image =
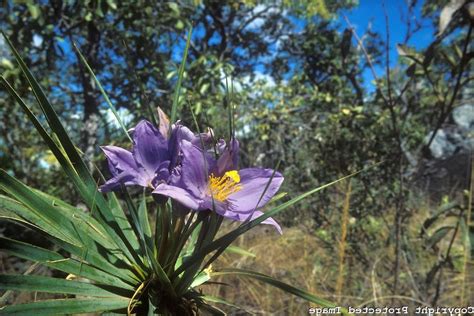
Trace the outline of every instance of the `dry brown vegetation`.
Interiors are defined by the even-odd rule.
[[[407,229],[407,244],[411,248],[403,253],[400,279],[401,295],[392,295],[394,248],[383,246],[389,235],[389,228],[382,225],[372,236],[373,242],[351,244],[351,232],[357,224],[349,219],[346,252],[343,259],[343,275],[339,274],[340,252],[340,240],[333,240],[330,244],[321,239],[321,230],[312,230],[303,225],[285,229],[281,237],[270,228],[260,227],[254,233],[241,237],[237,245],[253,253],[255,257],[226,253],[212,268],[217,270],[221,267],[247,268],[267,274],[296,287],[304,288],[317,295],[336,302],[341,306],[408,306],[412,309],[418,306],[430,306],[434,295],[439,294],[437,306],[465,306],[474,300],[474,265],[472,260],[467,259],[469,247],[461,233],[456,234],[451,251],[452,263],[445,265],[440,279],[430,280],[434,284],[440,284],[441,288],[437,290],[437,286],[427,286],[426,281],[431,270],[443,257],[449,246],[451,238],[446,238],[433,249],[426,249],[423,241],[419,236],[422,223],[430,216],[429,208],[425,206],[418,209]],[[210,295],[219,296],[244,308],[248,313],[283,315],[302,315],[307,313],[309,307],[314,306],[289,294],[251,279],[222,277],[217,280],[226,284],[203,285],[202,290]],[[335,211],[332,217],[334,225],[328,229],[341,230],[341,211]],[[224,310],[240,315],[235,308],[221,305]],[[338,279],[342,283],[340,295],[336,295]]]

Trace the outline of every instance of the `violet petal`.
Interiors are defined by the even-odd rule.
[[[158,167],[161,162],[169,159],[167,142],[163,135],[148,121],[142,120],[135,128],[133,136],[134,143],[133,154],[136,161],[149,173],[153,173]]]
[[[188,208],[195,210],[199,210],[201,200],[200,200],[195,197],[188,191],[180,187],[172,186],[162,183],[157,186],[153,192],[153,194],[163,195],[171,198]]]
[[[257,208],[263,207],[276,193],[280,187],[283,181],[283,177],[279,172],[275,172],[271,182],[266,190],[267,185],[271,178],[274,171],[272,169],[252,168],[247,168],[239,171],[240,179],[240,190],[229,195],[228,200],[233,206],[233,210],[239,213],[247,213],[251,212]],[[262,195],[265,190],[265,194],[262,197]]]
[[[137,170],[137,165],[133,157],[132,153],[122,148],[114,146],[103,146],[99,148],[101,148],[105,155],[107,159],[109,168],[113,176],[117,176],[120,172],[133,170]]]

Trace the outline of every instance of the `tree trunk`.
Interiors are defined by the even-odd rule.
[[[81,148],[84,154],[84,158],[90,170],[93,171],[93,161],[94,155],[97,145],[97,137],[100,119],[99,107],[99,103],[96,96],[93,79],[78,57],[81,80],[84,102],[83,107],[84,105],[83,127],[81,131]],[[97,69],[96,67],[98,58],[100,39],[100,32],[94,24],[93,22],[88,22],[87,27],[88,31],[87,42],[87,46],[85,47],[84,56],[92,69]]]

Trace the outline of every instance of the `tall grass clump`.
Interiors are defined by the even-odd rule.
[[[122,129],[131,142],[131,150],[114,146],[102,146],[112,177],[99,186],[87,166],[38,82],[9,40],[5,37],[37,101],[45,120],[40,120],[7,81],[2,77],[2,84],[10,94],[17,101],[55,157],[75,189],[71,194],[78,194],[87,208],[88,212],[48,194],[29,187],[5,171],[0,171],[0,217],[23,225],[38,232],[54,246],[53,250],[8,238],[0,237],[0,249],[5,253],[66,273],[66,278],[40,276],[28,274],[0,275],[0,290],[54,293],[58,298],[0,307],[0,314],[26,314],[45,315],[111,312],[132,315],[192,315],[203,313],[225,315],[215,304],[236,305],[218,296],[205,295],[201,289],[220,285],[215,281],[230,276],[237,276],[278,288],[303,300],[322,307],[335,307],[333,303],[264,274],[240,268],[212,269],[212,263],[227,250],[245,254],[244,250],[231,245],[238,237],[259,224],[269,224],[281,233],[281,228],[272,217],[305,198],[351,175],[314,189],[281,204],[263,209],[275,196],[284,177],[276,170],[256,168],[238,169],[239,142],[235,139],[231,120],[228,140],[217,139],[211,130],[195,133],[177,121],[178,104],[186,57],[182,59],[170,119],[159,109],[160,121],[158,127],[144,119],[129,131],[120,121]],[[220,228],[225,218],[242,223],[237,228],[223,233]],[[83,61],[115,114],[114,108],[83,56]],[[341,245],[341,271],[343,271],[344,249]]]

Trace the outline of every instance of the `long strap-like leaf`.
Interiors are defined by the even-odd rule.
[[[178,79],[177,83],[175,87],[175,92],[174,94],[170,120],[172,124],[176,122],[177,111],[179,100],[181,88],[182,81],[184,73],[184,70],[186,62],[191,39],[192,31],[192,27],[191,27],[188,32],[186,44],[183,54],[183,58],[182,58],[178,74]],[[170,133],[172,127],[170,123]]]
[[[0,237],[0,250],[12,255],[31,261],[40,263],[54,269],[78,276],[80,276],[97,282],[103,284],[122,288],[132,290],[133,286],[125,282],[116,276],[96,268],[84,262],[81,262],[71,258],[66,258],[55,252],[31,245],[31,244],[21,242],[8,238]]]
[[[7,36],[3,35],[11,49],[23,73],[26,77],[51,129],[56,135],[73,167],[80,179],[76,184],[81,195],[91,210],[97,209],[101,215],[97,218],[103,225],[118,246],[130,260],[132,262],[139,260],[134,253],[134,246],[132,243],[138,244],[138,240],[128,240],[118,225],[104,197],[97,191],[97,186],[86,165],[80,156],[75,146],[60,121],[58,116],[50,103],[41,87]]]
[[[48,239],[61,248],[75,256],[80,260],[85,261],[99,269],[115,275],[127,282],[133,284],[139,282],[139,279],[133,274],[132,270],[120,268],[117,266],[123,266],[125,263],[116,257],[114,252],[120,252],[119,249],[109,248],[105,250],[93,246],[98,235],[93,227],[89,230],[84,231],[77,227],[78,231],[82,231],[80,240],[75,242],[86,241],[80,247],[63,240],[63,234],[56,232],[56,225],[50,225],[28,207],[17,201],[4,195],[0,195],[0,217],[9,220],[18,222],[42,233]],[[70,217],[73,222],[80,221],[86,225],[93,225],[93,219],[87,221],[81,217],[83,213],[77,210],[68,210],[67,204],[63,203],[60,211],[64,212]],[[103,254],[110,254],[108,262]],[[55,200],[52,204],[59,203]]]
[[[131,296],[133,295],[133,291],[123,291],[123,289],[111,288],[108,290],[103,287],[89,283],[43,276],[29,275],[0,275],[0,289],[5,290],[12,290],[34,292],[39,292],[65,294],[79,295],[91,297],[116,298],[123,297],[124,294]],[[120,292],[121,295],[112,291]]]
[[[11,176],[5,171],[0,169],[0,189],[10,194],[23,204],[27,206],[31,213],[35,215],[35,219],[38,219],[38,223],[33,221],[34,224],[44,227],[46,231],[50,230],[54,236],[81,247],[88,244],[83,241],[90,236],[85,233],[92,230],[89,226],[87,230],[87,224],[81,221],[74,223],[67,217],[54,206],[54,201],[49,201],[35,193],[25,185]],[[107,245],[111,245],[109,241],[99,234],[96,234],[97,242],[103,242]]]
[[[283,282],[269,276],[256,272],[250,270],[231,268],[233,269],[224,269],[214,272],[212,272],[211,276],[230,275],[235,275],[240,276],[249,277],[268,284],[275,287],[280,289],[286,292],[297,296],[323,307],[333,308],[338,306],[331,302],[322,298],[316,296],[310,293],[287,284]],[[348,315],[348,311],[344,308],[340,308],[342,313],[345,315]]]
[[[62,315],[88,313],[95,313],[126,308],[129,304],[129,300],[124,298],[113,298],[103,299],[99,298],[89,299],[76,299],[62,299],[39,301],[31,303],[6,306],[0,308],[0,315],[32,315],[39,316]]]
[[[106,102],[113,113],[117,121],[121,127],[125,135],[130,141],[131,142],[133,142],[129,134],[116,109],[109,98],[102,85],[96,76],[94,72],[81,52],[75,43],[73,45],[81,60],[96,83],[101,93],[106,101]]]
[[[88,220],[81,211],[77,210],[73,211],[65,207],[61,208],[55,205],[55,200],[49,200],[45,196],[38,194],[28,187],[9,175],[4,171],[0,169],[0,188],[14,197],[23,203],[15,204],[7,198],[0,196],[3,201],[10,209],[40,228],[42,231],[55,238],[56,244],[64,248],[64,245],[68,246],[65,250],[70,251],[71,248],[83,249],[73,254],[85,259],[85,256],[101,259],[101,266],[105,266],[109,265],[98,252],[97,245],[101,245],[109,254],[116,256],[120,261],[124,258],[121,251],[116,246],[108,235],[103,235],[99,230],[100,225],[92,220]]]

